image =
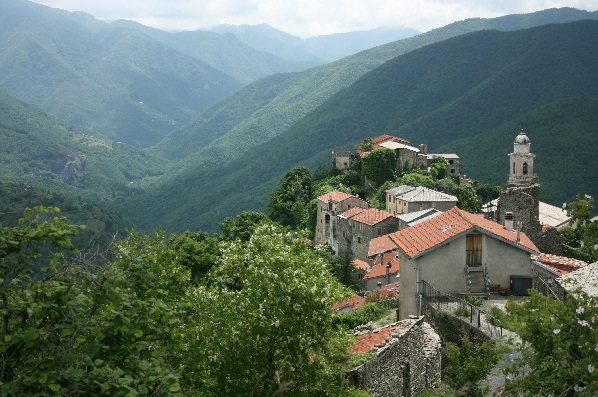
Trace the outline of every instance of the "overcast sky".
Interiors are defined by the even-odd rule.
[[[488,18],[517,13],[526,13],[554,7],[571,7],[592,11],[598,10],[598,0],[407,0],[184,0],[33,0],[38,3],[71,11],[84,11],[102,20],[127,19],[165,30],[194,30],[226,23],[236,25],[265,23],[284,31],[301,37],[361,30],[369,30],[381,26],[397,27],[402,26],[414,28],[422,32],[470,17],[481,17]]]

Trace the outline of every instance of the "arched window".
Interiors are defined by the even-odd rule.
[[[525,161],[523,164],[523,175],[527,175],[528,173],[528,165]]]

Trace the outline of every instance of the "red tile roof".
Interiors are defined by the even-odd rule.
[[[392,213],[375,208],[371,208],[357,215],[352,218],[354,221],[362,223],[371,226],[381,222],[389,218],[393,217]]]
[[[436,217],[420,223],[411,227],[388,235],[409,257],[415,257],[425,253],[467,232],[476,231],[489,235],[531,253],[539,253],[538,249],[525,233],[520,233],[520,238],[518,242],[516,231],[509,231],[503,226],[485,218],[481,215],[472,214],[455,207]]]
[[[362,260],[358,259],[354,259],[352,262],[354,268],[364,270],[367,272],[370,270],[370,265],[366,262]]]
[[[370,270],[364,278],[365,279],[373,279],[375,278],[386,277],[386,262],[385,264],[372,266]],[[396,275],[399,271],[399,260],[395,260],[391,262],[391,266],[389,269],[389,275]]]
[[[411,142],[403,138],[401,138],[387,134],[384,134],[377,137],[371,139],[372,143],[375,145],[385,142],[390,141],[397,142],[409,145],[411,144]]]
[[[340,310],[344,308],[351,307],[355,309],[357,309],[365,304],[365,298],[360,296],[356,294],[354,294],[354,295],[342,301],[333,304],[333,309],[336,310]]]
[[[358,197],[345,192],[337,191],[333,191],[328,193],[327,193],[318,197],[319,200],[326,202],[333,201],[337,202],[341,202],[349,198],[356,197]]]
[[[358,214],[362,213],[363,212],[367,210],[365,208],[357,207],[353,207],[339,214],[340,217],[345,218],[351,218]]]
[[[393,251],[398,247],[390,238],[387,234],[379,237],[373,238],[370,242],[368,254],[368,257],[372,257],[386,252]]]
[[[399,337],[403,335],[413,327],[416,321],[412,320],[404,320],[378,329],[367,332],[359,336],[352,347],[352,351],[356,353],[367,353],[378,347],[381,347],[395,340]]]
[[[588,263],[584,261],[572,258],[550,254],[541,254],[537,260],[543,265],[556,273],[561,275],[565,275],[573,271],[586,267]]]
[[[373,257],[373,261],[372,265],[379,265],[386,264],[389,262],[393,263],[391,262],[397,261],[398,264],[398,252],[393,250],[393,251],[386,252],[381,255],[376,255],[378,256]]]

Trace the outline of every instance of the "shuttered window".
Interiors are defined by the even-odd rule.
[[[466,236],[466,266],[482,266],[482,234],[470,234]]]

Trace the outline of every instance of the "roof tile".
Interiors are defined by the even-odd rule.
[[[513,245],[531,252],[539,253],[538,249],[525,233],[520,233],[519,242],[517,238],[517,232],[508,230],[503,226],[485,218],[481,215],[472,214],[455,207],[449,210],[438,216],[420,223],[411,227],[388,235],[410,258],[432,249],[457,236],[469,231],[476,230],[495,237]]]
[[[392,213],[375,208],[371,208],[353,217],[352,219],[357,222],[372,226],[385,220],[386,219],[393,217]]]

